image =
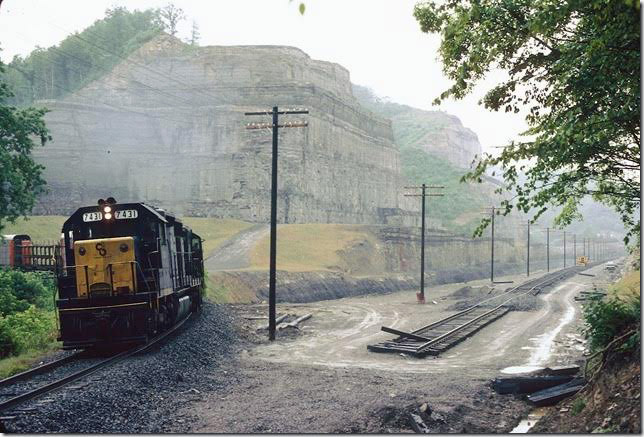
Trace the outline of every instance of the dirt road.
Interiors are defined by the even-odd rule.
[[[250,252],[256,243],[268,234],[270,229],[268,225],[260,224],[251,227],[241,232],[228,240],[206,258],[205,263],[205,267],[207,271],[212,272],[226,270],[232,270],[245,268],[250,266]]]
[[[440,356],[418,359],[401,355],[367,352],[366,345],[393,337],[380,331],[381,325],[411,330],[453,313],[448,308],[459,299],[453,293],[464,284],[452,284],[434,288],[427,295],[428,305],[417,305],[413,291],[294,305],[279,305],[278,313],[314,313],[299,336],[254,345],[246,344],[236,360],[225,369],[236,382],[209,396],[194,406],[195,421],[189,430],[203,432],[410,432],[406,413],[426,401],[434,411],[437,419],[430,427],[437,432],[509,432],[530,408],[524,401],[494,393],[486,384],[502,372],[516,372],[515,367],[553,365],[571,363],[582,357],[583,343],[578,332],[580,315],[579,303],[573,300],[573,296],[600,280],[603,273],[602,265],[587,271],[597,277],[576,276],[534,297],[543,303],[534,311],[513,311]],[[245,311],[252,312],[259,306],[244,306]],[[467,285],[483,285],[487,281],[474,281]]]

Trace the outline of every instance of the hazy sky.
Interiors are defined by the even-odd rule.
[[[437,55],[440,40],[438,36],[422,33],[412,14],[417,0],[305,0],[306,12],[303,17],[298,11],[299,0],[173,0],[174,4],[182,8],[188,17],[179,29],[179,37],[188,38],[192,18],[197,22],[201,36],[200,45],[226,45],[249,44],[288,45],[300,48],[313,58],[340,63],[350,71],[352,82],[372,88],[377,94],[397,102],[425,109],[440,109],[458,116],[465,126],[477,132],[484,149],[506,144],[527,126],[519,115],[488,112],[476,103],[488,87],[481,86],[474,95],[460,101],[451,101],[436,108],[430,103],[449,83],[442,73],[442,67]],[[7,63],[17,54],[26,55],[37,46],[46,47],[59,43],[69,32],[80,31],[102,17],[106,8],[117,5],[124,5],[130,10],[165,6],[169,0],[4,0],[0,9],[0,58]]]

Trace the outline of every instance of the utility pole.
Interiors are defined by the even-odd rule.
[[[445,187],[443,186],[428,185],[424,183],[420,186],[415,186],[403,187],[406,189],[421,189],[421,194],[405,194],[406,197],[421,197],[421,240],[421,259],[420,292],[416,294],[418,303],[423,304],[425,303],[424,292],[425,288],[424,284],[425,254],[425,210],[426,212],[425,201],[426,197],[443,196],[441,193],[428,193],[425,191],[429,188],[434,189],[442,189]]]
[[[527,277],[529,277],[530,271],[530,220],[528,220],[527,225],[527,262],[526,266],[527,272]]]
[[[495,233],[495,218],[496,212],[499,208],[494,206],[490,207],[491,211],[491,253],[490,266],[491,264],[490,273],[491,283],[495,283],[494,280],[494,267],[495,247],[494,243]],[[513,281],[505,281],[501,283],[508,283]],[[484,214],[488,214],[487,212],[481,213]]]
[[[549,272],[550,263],[549,252],[549,240],[550,240],[549,236],[549,232],[550,228],[548,227],[546,228],[547,234],[547,272]]]
[[[586,256],[586,239],[584,236],[583,241],[583,256]]]
[[[307,109],[287,110],[279,111],[278,106],[273,106],[272,111],[244,112],[248,116],[261,116],[272,115],[272,123],[251,123],[246,126],[247,129],[272,129],[272,164],[271,197],[270,249],[269,278],[269,341],[275,340],[276,322],[276,245],[277,198],[278,176],[278,128],[304,127],[308,126],[308,122],[288,122],[283,124],[279,124],[279,115],[294,114],[309,114]]]
[[[576,238],[576,234],[573,234],[573,241],[574,249],[573,254],[574,256],[573,258],[574,264],[572,265],[576,266],[577,264],[577,255]]]
[[[563,231],[563,239],[564,237],[563,244],[563,249],[564,255],[563,253],[564,263],[564,270],[566,267],[566,231]]]

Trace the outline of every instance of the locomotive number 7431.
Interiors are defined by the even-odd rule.
[[[115,218],[118,219],[133,219],[138,217],[138,215],[137,210],[119,210],[115,211]]]

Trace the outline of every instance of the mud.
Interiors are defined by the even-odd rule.
[[[382,325],[409,331],[453,313],[454,293],[466,284],[452,284],[432,287],[427,291],[427,305],[417,305],[414,290],[309,303],[278,304],[278,313],[301,314],[310,312],[314,316],[304,323],[297,335],[270,343],[256,334],[256,329],[265,320],[245,320],[248,339],[225,370],[235,375],[236,383],[212,393],[204,400],[192,406],[200,419],[192,425],[192,431],[211,432],[411,432],[407,415],[426,402],[434,415],[425,419],[431,430],[437,432],[510,432],[532,408],[524,401],[512,396],[495,395],[488,382],[509,366],[573,364],[581,359],[585,347],[578,341],[580,320],[579,302],[573,300],[574,294],[592,285],[593,278],[577,276],[540,294],[541,307],[528,311],[512,311],[440,356],[420,359],[394,354],[380,354],[367,351],[366,345],[393,337],[379,330]],[[265,305],[238,305],[233,310],[240,315],[265,311]],[[486,285],[486,280],[467,284],[475,287]],[[502,278],[517,281],[523,278],[518,276]]]

